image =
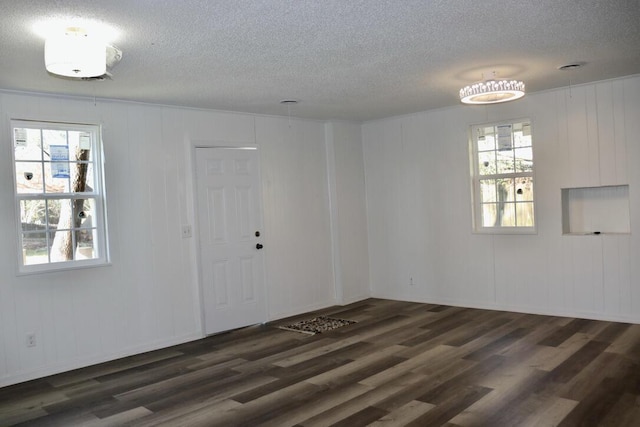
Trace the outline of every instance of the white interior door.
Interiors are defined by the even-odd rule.
[[[196,148],[196,160],[199,231],[201,278],[204,302],[205,332],[210,334],[266,321],[266,308],[264,284],[264,264],[261,233],[262,224],[260,200],[259,152],[254,149],[232,148]]]

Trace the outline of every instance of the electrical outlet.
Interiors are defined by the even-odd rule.
[[[36,335],[35,333],[31,333],[26,335],[26,346],[29,347],[35,347],[36,345]]]
[[[183,225],[182,228],[182,238],[188,238],[192,237],[192,229],[191,225]]]

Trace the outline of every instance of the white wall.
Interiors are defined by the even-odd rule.
[[[331,227],[334,261],[334,271],[337,303],[346,304],[366,298],[370,295],[366,213],[365,182],[361,127],[358,123],[333,122],[325,124],[327,147],[327,162],[329,173],[329,181],[331,216],[332,220]]]
[[[269,317],[275,319],[330,305],[358,300],[372,294],[378,297],[640,322],[640,246],[637,223],[640,213],[640,170],[635,163],[640,157],[640,76],[530,95],[515,103],[486,107],[458,107],[366,123],[329,123],[147,105],[0,92],[0,233],[7,238],[0,240],[0,386],[202,337],[202,327],[194,239],[181,239],[180,226],[194,222],[192,175],[189,152],[193,140],[234,144],[258,144],[261,154],[265,229],[264,234]],[[102,123],[105,147],[107,195],[112,266],[107,267],[16,277],[15,226],[9,118]],[[468,125],[524,117],[532,118],[535,149],[538,234],[517,236],[472,234],[471,225],[468,141]],[[562,236],[560,188],[629,184],[631,235]],[[26,334],[37,333],[38,346],[26,348]]]
[[[202,333],[195,239],[181,239],[181,224],[194,224],[194,199],[190,148],[195,140],[228,144],[258,144],[261,154],[265,225],[264,234],[269,317],[273,319],[331,305],[335,302],[332,244],[330,231],[331,215],[329,200],[325,130],[325,123],[303,120],[287,119],[99,100],[89,100],[0,92],[0,234],[6,237],[0,241],[0,386],[199,338]],[[112,265],[105,267],[26,276],[16,276],[16,236],[9,123],[10,118],[98,123],[103,125],[109,235]],[[355,175],[356,199],[364,199],[364,182]],[[37,347],[26,348],[27,333],[37,333]],[[357,244],[366,249],[366,233],[362,233]],[[358,145],[360,141],[356,133],[348,142]],[[358,162],[357,153],[349,161]]]
[[[330,227],[324,133],[324,123],[271,118],[257,117],[255,121],[257,140],[262,152],[263,197],[265,202],[265,232],[264,236],[267,277],[269,285],[268,296],[269,308],[272,318],[280,318],[330,305],[335,301],[333,287]]]
[[[640,76],[626,78],[529,95],[522,100],[500,105],[477,107],[463,106],[365,123],[363,133],[366,179],[370,273],[373,295],[378,297],[522,311],[640,322],[640,264],[632,260],[640,260],[640,236],[638,232],[640,213],[640,169],[636,164],[640,159]],[[536,210],[538,230],[537,235],[485,235],[472,233],[468,143],[468,128],[472,124],[527,117],[531,119],[534,144]],[[561,188],[605,185],[629,184],[631,235],[562,236]]]

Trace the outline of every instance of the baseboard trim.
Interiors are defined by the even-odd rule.
[[[518,306],[519,305],[461,300],[456,300],[438,297],[418,298],[401,298],[396,296],[384,294],[375,293],[370,297],[375,298],[432,304],[446,305],[458,307],[469,308],[503,311],[550,316],[578,318],[593,320],[640,324],[640,315],[622,315],[609,313],[550,308],[546,307]]]
[[[126,348],[122,350],[104,355],[96,355],[84,358],[75,359],[55,364],[39,367],[35,369],[15,373],[0,378],[0,387],[4,387],[73,370],[119,359],[151,351],[157,350],[200,339],[204,337],[201,333],[194,333],[168,339],[156,341],[144,344]]]
[[[268,322],[274,321],[290,317],[299,315],[318,310],[330,307],[336,305],[336,302],[333,298],[332,300],[317,304],[313,304],[303,307],[298,308],[295,310],[284,312],[273,313],[269,315]]]
[[[340,302],[336,303],[339,305],[343,306],[351,304],[365,300],[371,298],[371,296],[367,294],[368,295],[352,296],[354,297],[345,298]]]

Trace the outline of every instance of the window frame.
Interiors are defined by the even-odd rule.
[[[472,232],[479,234],[503,234],[524,235],[537,234],[538,215],[536,206],[537,198],[537,183],[535,175],[535,165],[533,123],[531,119],[525,118],[475,124],[469,126],[469,143],[470,177],[472,212]],[[498,173],[487,175],[481,175],[479,169],[480,160],[479,153],[486,152],[478,150],[478,132],[479,128],[493,127],[497,129],[498,126],[521,124],[529,123],[531,139],[531,157],[532,167],[530,172],[520,172]],[[530,178],[533,184],[532,197],[531,201],[525,201],[532,203],[533,213],[533,226],[483,226],[481,181],[489,179],[516,179],[518,178]],[[496,140],[496,147],[493,152],[499,151]],[[514,205],[519,201],[513,201]]]
[[[98,124],[78,123],[24,119],[10,119],[10,132],[15,221],[16,227],[16,253],[17,275],[25,275],[103,266],[110,265],[106,208],[106,195],[104,173],[104,162],[102,132],[102,126]],[[23,128],[45,130],[58,130],[89,133],[91,137],[91,162],[94,188],[90,191],[75,194],[71,189],[67,192],[54,192],[48,193],[44,187],[41,192],[25,193],[18,193],[17,164],[28,160],[16,159],[16,128]],[[66,200],[89,199],[94,202],[92,223],[93,249],[96,254],[95,258],[52,261],[47,251],[48,261],[44,263],[32,264],[25,264],[23,237],[24,233],[21,215],[21,202],[25,200]],[[44,173],[46,160],[42,157],[38,160],[29,161],[39,164]],[[45,234],[50,232],[48,224],[44,230]],[[76,161],[69,159],[71,164]]]

